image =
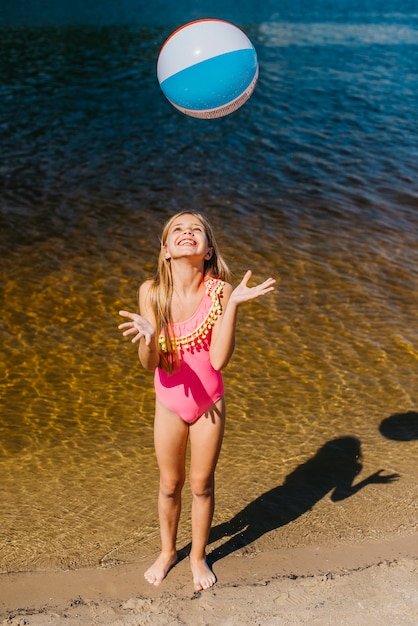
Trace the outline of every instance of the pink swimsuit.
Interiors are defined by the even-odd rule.
[[[186,422],[192,424],[220,399],[224,393],[224,387],[221,372],[214,369],[211,365],[209,351],[212,327],[222,310],[220,300],[224,283],[218,279],[209,278],[205,280],[206,291],[196,312],[188,320],[173,324],[174,343],[178,351],[179,363],[178,368],[171,374],[160,368],[156,369],[154,379],[156,395],[160,402],[178,415]],[[160,349],[164,351],[165,337],[161,335],[159,339]]]

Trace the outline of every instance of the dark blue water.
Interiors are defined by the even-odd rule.
[[[330,511],[326,498],[259,542],[260,547],[363,538],[409,531],[413,524],[415,441],[396,445],[379,434],[379,423],[390,416],[416,410],[417,369],[418,217],[418,10],[413,2],[362,1],[222,2],[99,2],[82,3],[6,1],[0,9],[0,337],[3,345],[0,366],[0,473],[2,570],[108,563],[157,551],[158,531],[155,498],[158,481],[152,447],[153,382],[137,366],[135,354],[116,332],[118,308],[135,308],[137,284],[153,271],[162,221],[185,206],[207,211],[237,278],[249,265],[257,278],[272,274],[279,280],[275,297],[251,307],[241,316],[237,352],[225,375],[228,389],[229,427],[219,468],[218,522],[226,522],[251,501],[284,482],[288,474],[337,436],[356,436],[363,446],[365,475],[383,468],[403,475],[396,485],[366,489]],[[261,74],[253,96],[240,110],[220,120],[196,120],[176,112],[162,95],[155,74],[158,53],[167,36],[180,25],[205,16],[230,20],[245,31],[257,50]],[[188,542],[187,526],[180,539]]]
[[[373,218],[381,205],[391,222],[407,221],[416,208],[416,164],[418,15],[404,3],[371,2],[291,3],[278,8],[274,2],[255,10],[252,3],[211,5],[211,14],[234,21],[245,30],[256,46],[260,63],[260,82],[251,102],[234,116],[207,123],[177,115],[161,95],[155,74],[156,57],[165,38],[181,23],[207,14],[205,3],[159,3],[151,10],[142,8],[141,3],[89,4],[89,10],[74,6],[68,14],[59,3],[42,3],[42,10],[35,11],[33,4],[2,8],[0,113],[1,117],[3,213],[17,213],[37,222],[53,208],[59,222],[77,220],[77,199],[92,198],[96,204],[118,207],[172,203],[198,202],[201,194],[218,204],[227,198],[240,206],[239,197],[259,196],[268,210],[289,212],[320,211],[323,205]]]

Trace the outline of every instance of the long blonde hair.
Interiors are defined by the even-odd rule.
[[[170,261],[165,258],[164,249],[168,235],[175,220],[184,215],[191,215],[202,223],[209,245],[213,251],[210,259],[204,261],[204,277],[208,276],[227,281],[231,280],[231,273],[219,250],[212,227],[206,217],[197,211],[181,211],[168,220],[163,229],[157,270],[150,288],[150,302],[155,318],[157,326],[157,332],[164,335],[167,352],[161,353],[160,366],[168,372],[173,372],[177,362],[177,353],[171,341],[169,329],[173,324],[172,320],[171,305],[173,289],[173,281]]]

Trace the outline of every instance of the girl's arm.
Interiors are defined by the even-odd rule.
[[[139,342],[138,349],[138,357],[143,367],[149,371],[153,372],[159,366],[160,356],[158,346],[158,337],[156,331],[156,323],[149,301],[149,292],[152,281],[147,281],[140,286],[139,293],[139,308],[141,315],[122,310],[118,313],[123,317],[129,318],[131,321],[120,324],[118,328],[124,331],[123,336],[134,335],[132,339],[132,343]]]
[[[223,369],[228,363],[233,353],[235,346],[235,335],[237,318],[239,305],[245,302],[255,299],[268,293],[274,289],[275,280],[270,278],[262,283],[251,288],[247,286],[252,274],[252,271],[247,271],[239,285],[234,289],[228,284],[225,285],[223,295],[224,309],[222,314],[216,322],[212,332],[212,338],[210,350],[210,355],[212,366],[217,370]]]
[[[382,475],[383,470],[381,469],[371,475],[355,485],[352,485],[350,480],[343,484],[338,484],[331,496],[331,500],[334,502],[340,501],[355,494],[361,489],[367,485],[372,484],[386,484],[398,480],[400,476],[395,473],[387,475]]]

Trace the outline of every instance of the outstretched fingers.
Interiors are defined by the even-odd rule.
[[[254,288],[258,293],[258,295],[263,295],[270,292],[274,290],[274,285],[277,281],[271,277],[267,279],[262,283]]]
[[[245,274],[242,280],[232,293],[231,296],[238,304],[260,297],[274,290],[274,285],[277,281],[270,277],[261,283],[252,287],[248,287],[248,283],[252,275],[251,270],[248,270]]]
[[[143,337],[145,338],[146,345],[150,345],[151,340],[155,333],[155,330],[148,320],[137,314],[122,310],[118,314],[123,317],[129,318],[130,321],[119,324],[118,328],[123,331],[123,336],[128,336],[133,335],[132,342],[134,343],[138,341]]]

